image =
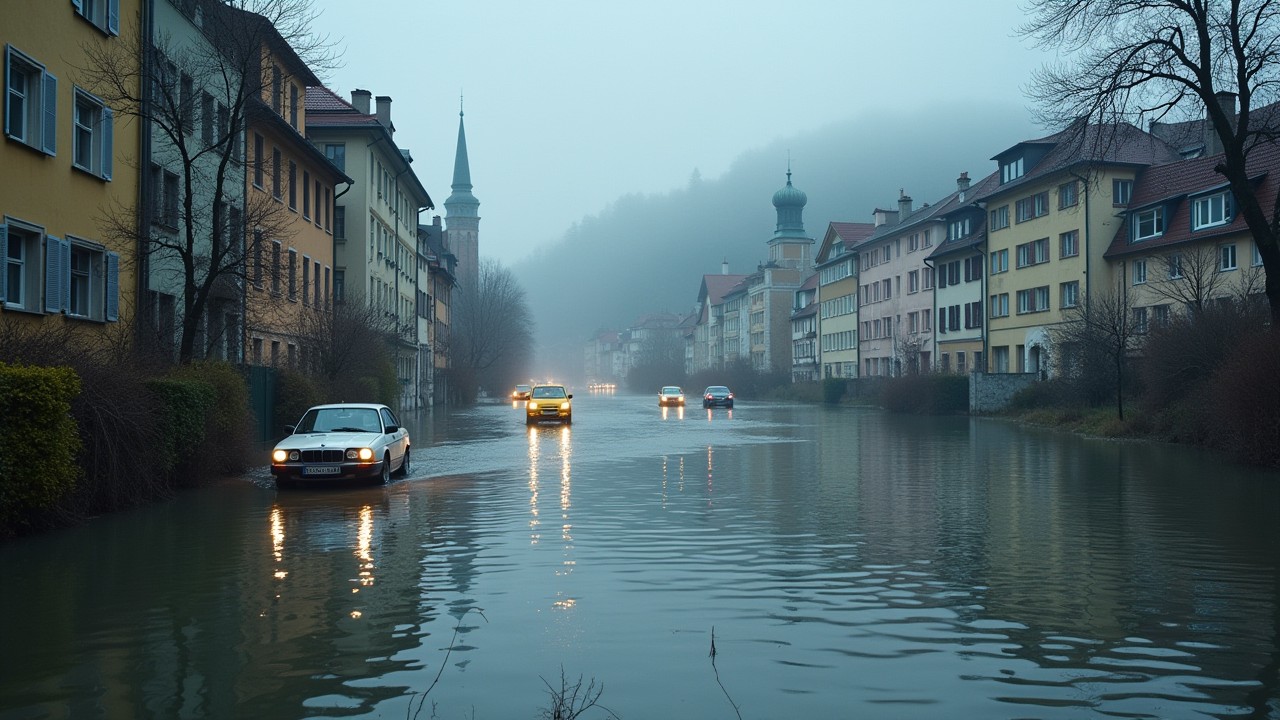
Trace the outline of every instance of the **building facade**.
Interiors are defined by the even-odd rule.
[[[852,250],[873,233],[876,227],[870,223],[830,222],[816,257],[818,317],[818,359],[822,377],[851,378],[858,377],[859,366],[858,351],[858,280],[857,253]]]

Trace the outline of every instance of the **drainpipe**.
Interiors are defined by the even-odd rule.
[[[149,268],[148,241],[151,221],[149,211],[154,193],[150,179],[152,128],[148,119],[151,105],[151,78],[154,71],[152,42],[154,30],[155,0],[144,0],[142,11],[142,63],[140,117],[139,206],[137,212],[137,230],[135,266],[136,270],[135,284],[137,295],[134,319],[134,333],[137,340],[143,340],[151,319],[144,323],[139,322],[138,315],[142,313],[150,314],[154,309],[147,296]]]
[[[927,257],[922,261],[925,266],[934,271],[934,282],[931,288],[931,310],[932,324],[930,328],[930,337],[932,340],[934,350],[933,353],[934,357],[933,362],[936,368],[938,361],[937,357],[940,352],[936,330],[938,318],[937,311],[937,274],[936,267],[931,263],[931,259]],[[947,242],[944,237],[943,243]]]

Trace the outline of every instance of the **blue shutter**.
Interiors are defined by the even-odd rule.
[[[101,145],[102,154],[101,163],[101,177],[107,180],[112,180],[113,140],[113,112],[111,108],[103,106],[101,114],[101,122],[100,127],[103,139]]]
[[[0,223],[0,308],[4,305],[7,295],[7,291],[6,287],[8,271],[8,238],[6,225]]]
[[[56,155],[57,106],[57,78],[51,74],[44,72],[42,76],[41,98],[43,123],[42,144],[42,150],[50,155]]]
[[[107,21],[108,31],[113,35],[119,35],[119,0],[109,0],[108,5],[108,16]]]
[[[71,4],[75,9],[77,13],[83,15],[83,0],[71,0]]]
[[[119,320],[119,253],[106,252],[106,277],[105,320],[114,322]]]
[[[4,98],[3,106],[4,108],[4,125],[3,129],[6,136],[10,135],[9,118],[8,105],[10,101],[8,84],[11,76],[10,70],[12,50],[7,44],[5,50],[4,78],[3,82]]]
[[[51,235],[47,235],[45,244],[44,291],[45,298],[44,305],[44,311],[48,313],[57,313],[66,307],[66,296],[69,290],[69,245],[66,241]]]

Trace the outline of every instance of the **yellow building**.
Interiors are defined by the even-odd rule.
[[[315,355],[314,346],[329,330],[324,318],[333,307],[334,227],[344,221],[335,215],[334,200],[341,187],[353,182],[344,172],[345,156],[341,153],[328,157],[305,138],[305,89],[321,82],[272,27],[262,54],[260,94],[249,100],[246,115],[247,162],[246,191],[248,214],[246,229],[249,275],[245,317],[246,363],[255,365],[310,367]]]
[[[975,199],[987,210],[987,299],[988,329],[983,357],[988,372],[1056,374],[1051,331],[1093,291],[1105,292],[1115,285],[1115,271],[1103,256],[1122,223],[1122,214],[1130,201],[1135,176],[1143,167],[1179,160],[1177,153],[1162,141],[1128,124],[1113,126],[1074,126],[1047,138],[1022,142],[995,156],[999,169],[999,185]]]
[[[5,11],[0,36],[4,44],[3,140],[0,149],[0,249],[0,322],[63,323],[92,339],[125,334],[132,322],[136,249],[130,235],[137,222],[131,212],[139,193],[137,165],[140,143],[139,123],[120,121],[120,108],[114,108],[83,84],[94,72],[92,56],[120,50],[122,39],[138,36],[139,0],[104,0],[97,2],[35,2]],[[137,77],[135,65],[128,77]]]
[[[821,377],[853,378],[858,376],[858,269],[853,248],[874,232],[876,225],[869,223],[830,222],[826,233],[816,256],[816,269],[819,281],[816,300],[819,304],[818,333],[819,338],[818,357]]]

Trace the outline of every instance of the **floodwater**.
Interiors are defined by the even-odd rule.
[[[414,423],[414,473],[388,486],[275,490],[265,468],[139,511],[98,518],[82,527],[0,545],[0,718],[533,718],[550,711],[555,695],[603,691],[584,717],[659,718],[1280,718],[1280,478],[1186,448],[1092,440],[985,419],[901,417],[872,410],[741,401],[735,410],[659,409],[654,397],[577,392],[573,425],[526,428],[520,411],[506,404],[435,413]]]

